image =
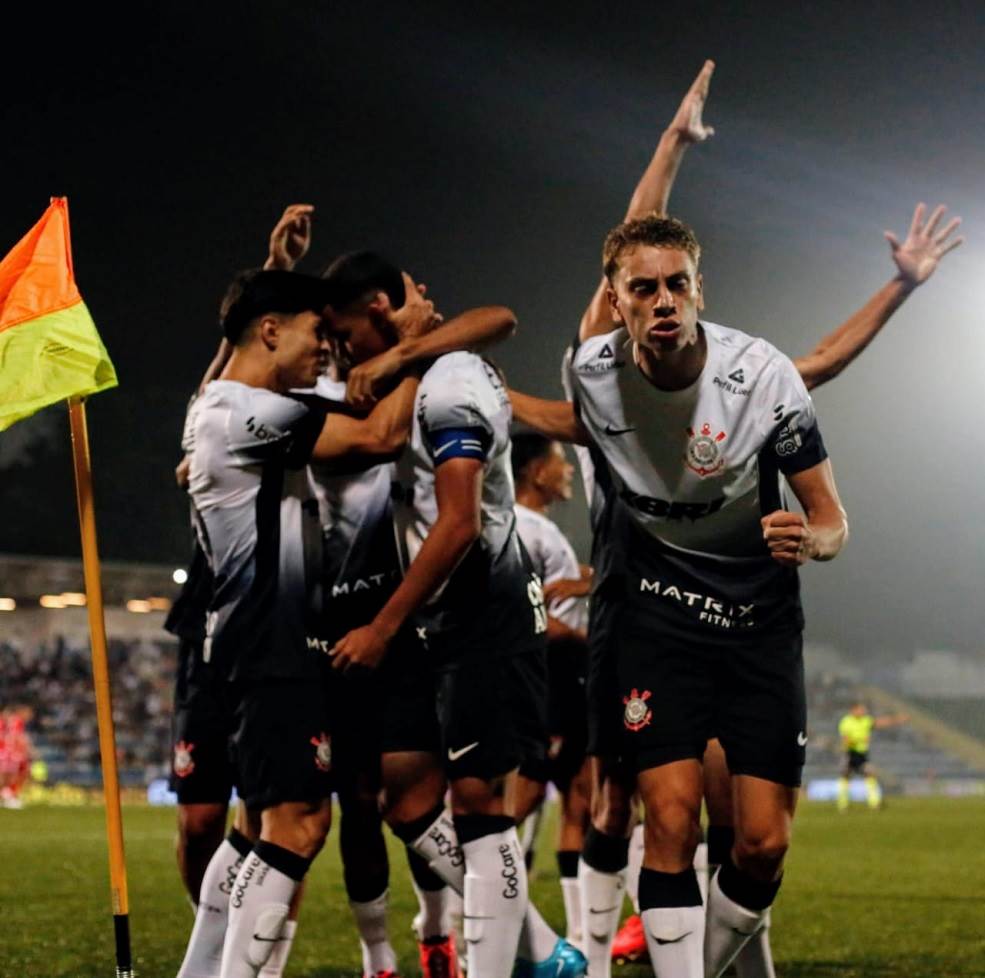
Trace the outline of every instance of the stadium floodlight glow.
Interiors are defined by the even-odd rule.
[[[85,593],[73,592],[63,592],[60,596],[65,606],[82,607],[86,605],[87,599]]]
[[[10,612],[16,610],[16,602],[13,598],[3,597],[0,600],[0,611]]]
[[[187,570],[180,568],[173,571],[172,577],[173,581],[178,584],[185,584],[188,578]]]
[[[169,599],[162,597],[150,597],[147,600],[152,611],[161,611],[166,612],[170,610],[171,606],[171,602]]]
[[[49,609],[64,609],[66,605],[61,595],[55,595],[45,594],[40,597],[39,604],[43,607]]]
[[[135,613],[148,613],[152,610],[149,602],[141,599],[131,599],[126,602],[126,607],[128,611]]]

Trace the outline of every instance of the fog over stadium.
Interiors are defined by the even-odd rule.
[[[705,56],[718,62],[705,117],[717,135],[688,153],[670,210],[693,225],[703,243],[707,319],[765,336],[793,357],[806,352],[886,281],[894,270],[882,230],[906,231],[915,202],[944,203],[963,218],[966,242],[906,304],[861,360],[814,397],[853,535],[838,564],[804,569],[808,638],[862,657],[937,648],[980,653],[985,534],[977,511],[985,478],[980,396],[985,359],[985,73],[981,58],[985,29],[980,4],[951,2],[939,10],[903,1],[867,7],[626,3],[552,15],[520,5],[393,4],[237,6],[234,14],[179,3],[137,22],[62,24],[56,37],[41,32],[3,64],[0,249],[12,247],[56,193],[70,198],[78,283],[120,375],[120,388],[92,400],[89,408],[101,550],[106,559],[181,564],[188,558],[187,505],[172,478],[185,403],[217,344],[217,302],[233,271],[263,262],[269,230],[286,204],[306,200],[317,206],[311,271],[342,250],[373,246],[406,266],[449,313],[486,301],[509,304],[520,317],[519,335],[493,354],[515,388],[559,396],[559,361],[597,281],[602,237],[618,221],[661,132]],[[71,556],[79,553],[65,409],[58,405],[0,435],[0,553]],[[580,502],[554,512],[587,558],[587,526]],[[109,27],[131,33],[131,44],[111,39]]]

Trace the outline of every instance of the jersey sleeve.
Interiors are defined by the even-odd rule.
[[[839,722],[838,731],[840,736],[844,737],[848,736],[851,724],[849,716],[843,716]]]
[[[474,370],[462,370],[443,378],[443,382],[430,385],[419,401],[418,416],[423,441],[436,466],[452,458],[471,458],[484,461],[493,442],[494,434],[492,423],[482,408],[477,385],[481,382]]]
[[[229,413],[227,433],[231,455],[245,465],[279,460],[288,468],[301,468],[307,463],[324,423],[325,411],[316,399],[301,400],[258,389],[232,407]]]
[[[770,372],[758,394],[759,407],[762,412],[766,436],[763,453],[770,457],[777,469],[785,475],[795,474],[817,465],[828,457],[818,424],[814,405],[799,373],[787,357],[779,355],[769,368]]]

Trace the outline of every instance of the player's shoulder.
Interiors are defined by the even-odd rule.
[[[570,367],[576,376],[588,377],[606,373],[624,367],[627,361],[628,331],[621,326],[610,332],[591,336],[581,341],[572,349],[570,357]]]
[[[473,379],[482,375],[482,358],[475,354],[467,351],[455,351],[436,358],[421,378],[421,389],[436,390],[451,382],[460,382]]]
[[[517,516],[518,523],[523,524],[543,532],[549,532],[552,528],[556,529],[556,525],[546,516],[518,502],[515,507]]]
[[[418,392],[419,411],[426,414],[432,410],[465,406],[484,414],[493,413],[509,403],[504,380],[497,367],[479,355],[463,351],[459,351],[440,356],[423,375]]]
[[[711,342],[715,344],[720,362],[731,367],[740,367],[754,377],[773,370],[778,366],[790,363],[789,359],[776,347],[764,338],[755,336],[738,329],[702,320],[701,324]]]

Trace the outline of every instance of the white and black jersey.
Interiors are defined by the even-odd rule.
[[[595,572],[603,578],[624,576],[635,596],[645,595],[657,617],[686,632],[697,623],[710,635],[745,631],[787,621],[798,628],[802,624],[796,571],[777,565],[767,554],[760,517],[783,506],[780,475],[801,472],[826,458],[811,399],[792,362],[767,342],[713,323],[701,323],[707,342],[707,361],[698,379],[684,391],[664,391],[653,386],[633,362],[632,344],[624,327],[586,340],[575,349],[566,369],[579,416],[592,437],[593,474],[605,505],[593,517],[593,528],[604,539]]]
[[[315,655],[307,649],[308,628],[320,599],[321,530],[317,502],[307,467],[308,457],[323,425],[324,411],[296,399],[233,381],[211,381],[189,414],[184,446],[191,459],[189,490],[194,506],[199,536],[213,573],[215,590],[209,609],[204,657],[217,665],[228,679],[315,676]]]
[[[469,458],[482,462],[481,535],[452,574],[418,616],[426,622],[429,645],[435,650],[443,633],[454,634],[461,647],[446,650],[448,655],[484,654],[492,643],[497,653],[506,655],[528,648],[547,628],[539,583],[531,578],[529,559],[517,536],[509,431],[513,412],[501,377],[492,365],[472,353],[458,352],[439,357],[421,379],[415,403],[415,414],[409,447],[398,463],[399,498],[394,507],[403,568],[413,560],[438,516],[434,488],[435,470],[448,459]],[[464,638],[465,634],[483,637],[482,645]]]
[[[395,464],[391,462],[376,465],[361,471],[342,473],[312,461],[311,470],[318,499],[324,536],[325,614],[332,633],[365,624],[385,602],[399,582],[401,575],[394,531],[391,496],[396,475]],[[345,384],[322,376],[313,392],[329,401],[344,402]]]
[[[571,544],[556,524],[546,516],[517,502],[516,509],[518,534],[529,555],[534,570],[545,585],[558,580],[581,579],[581,569]],[[583,630],[587,628],[588,614],[587,601],[583,598],[570,598],[553,601],[547,605],[547,613],[572,629]]]

